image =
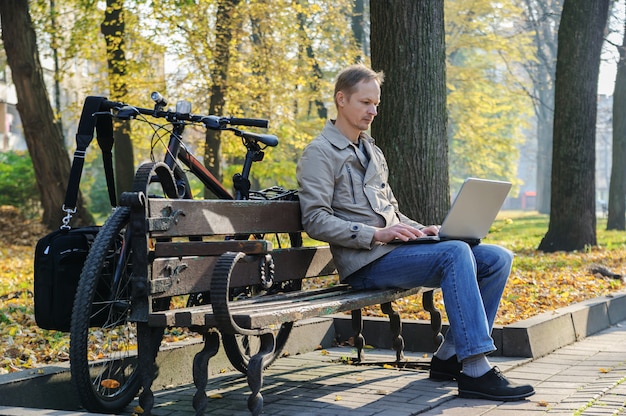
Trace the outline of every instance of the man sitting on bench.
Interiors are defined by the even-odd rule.
[[[447,241],[434,244],[386,244],[396,240],[407,241],[425,235],[437,235],[439,226],[425,226],[403,215],[388,183],[388,169],[383,153],[366,132],[377,113],[383,75],[362,65],[353,65],[343,70],[336,80],[334,96],[337,113],[336,120],[328,120],[320,135],[307,146],[298,164],[297,174],[303,225],[310,237],[329,242],[341,279],[357,289],[408,288],[421,286],[441,287],[450,327],[445,339],[432,359],[430,374],[431,379],[457,380],[459,396],[504,401],[520,400],[534,394],[533,386],[512,384],[496,367],[492,367],[486,356],[496,349],[491,334],[498,306],[511,269],[513,254],[502,247],[486,244],[470,245],[461,241]]]

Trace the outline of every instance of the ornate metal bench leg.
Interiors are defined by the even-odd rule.
[[[425,310],[429,312],[431,319],[431,328],[434,334],[433,336],[433,340],[435,344],[435,350],[442,343],[444,338],[441,332],[442,330],[442,323],[441,314],[439,310],[435,307],[433,298],[434,294],[434,289],[423,293],[423,306]]]
[[[208,405],[208,399],[206,395],[206,389],[208,378],[208,361],[219,351],[220,337],[219,332],[211,330],[202,330],[204,342],[203,348],[194,356],[193,363],[193,378],[196,389],[193,399],[193,406],[196,411],[196,415],[204,415],[206,409]]]
[[[251,393],[248,399],[248,408],[253,416],[257,416],[260,415],[263,409],[263,398],[260,392],[263,384],[263,370],[266,359],[269,355],[273,354],[275,347],[275,336],[271,333],[260,335],[260,341],[261,343],[259,352],[250,359],[248,366],[247,378]]]
[[[137,325],[138,347],[138,364],[143,388],[139,398],[139,404],[143,410],[143,415],[150,416],[154,403],[154,396],[151,390],[152,382],[156,378],[157,368],[155,362],[163,335],[164,328],[159,328],[149,327],[147,323],[139,322]]]
[[[400,316],[397,311],[393,309],[391,302],[386,302],[388,303],[381,304],[381,308],[382,312],[389,316],[390,326],[393,338],[393,347],[396,352],[396,361],[399,362],[404,360],[403,349],[404,351],[404,340],[401,334],[402,332],[402,325]]]
[[[363,350],[365,345],[365,340],[362,334],[363,326],[362,313],[363,312],[359,309],[351,311],[352,321],[352,328],[354,332],[354,345],[357,349],[357,362],[363,362],[364,358],[364,354]]]

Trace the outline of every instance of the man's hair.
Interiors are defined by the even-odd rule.
[[[376,80],[380,86],[384,81],[384,75],[383,71],[377,72],[369,68],[362,64],[354,64],[344,69],[338,74],[335,85],[334,95],[335,105],[337,105],[336,98],[337,92],[342,91],[345,93],[348,99],[356,89],[356,85],[362,81],[367,81]]]

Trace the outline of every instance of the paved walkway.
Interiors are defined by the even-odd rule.
[[[355,355],[349,348],[338,348],[279,359],[266,373],[262,393],[265,399],[264,414],[281,416],[378,415],[390,416],[429,415],[487,416],[558,415],[607,415],[626,414],[626,321],[620,324],[536,360],[495,357],[491,360],[512,379],[533,384],[537,393],[527,400],[518,402],[499,402],[458,398],[456,382],[434,382],[429,380],[426,368],[429,358],[421,354],[409,354],[408,368],[398,369],[384,364],[394,359],[390,351],[370,350],[366,352],[367,364],[359,366],[343,364],[343,358]],[[210,380],[207,391],[210,398],[208,414],[229,416],[249,414],[245,405],[250,391],[245,380],[239,373],[226,373]],[[158,416],[185,416],[195,414],[191,405],[194,389],[191,384],[156,393],[154,414]],[[51,410],[0,407],[0,414],[15,416],[46,415],[85,415],[86,413]],[[132,403],[123,414],[133,415],[136,403]]]

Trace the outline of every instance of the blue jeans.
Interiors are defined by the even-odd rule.
[[[444,303],[450,325],[446,338],[446,342],[453,342],[459,361],[474,355],[492,352],[496,349],[491,334],[499,303],[511,269],[513,253],[506,249],[495,245],[483,244],[471,246],[461,241],[447,241],[434,244],[413,244],[401,245],[396,249],[347,277],[347,282],[356,289],[409,288],[422,286],[442,289]]]

